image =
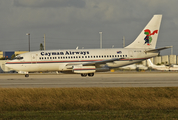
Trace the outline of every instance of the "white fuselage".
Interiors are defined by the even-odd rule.
[[[151,68],[156,70],[169,71],[170,69],[170,67],[168,66],[152,66]]]
[[[158,55],[158,53],[147,53],[143,52],[147,49],[139,49],[122,48],[114,49],[77,49],[79,50],[73,49],[62,50],[38,51],[26,53],[20,55],[21,59],[17,59],[10,61],[6,63],[6,66],[14,70],[19,71],[29,72],[40,71],[72,71],[72,67],[69,66],[71,66],[78,65],[91,62],[94,62],[106,60],[117,58],[124,58],[117,61],[109,62],[105,64],[96,66],[96,70],[98,68],[112,68],[119,67],[131,64],[142,61],[147,59]]]
[[[174,71],[178,70],[178,67],[174,66],[176,67],[162,65],[158,66],[160,65],[156,65],[152,64],[154,65],[150,66],[152,69],[166,71],[172,71],[176,70]]]

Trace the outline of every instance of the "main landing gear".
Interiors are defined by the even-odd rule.
[[[86,74],[88,73],[84,73],[80,75],[83,77],[86,77],[88,74],[89,77],[93,77],[94,75],[94,73],[90,73]]]

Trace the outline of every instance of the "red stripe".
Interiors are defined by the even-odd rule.
[[[40,61],[26,62],[8,62],[5,64],[25,64],[38,63],[57,63],[70,62],[91,62],[102,61],[104,60],[99,59],[101,60],[79,60],[65,61]],[[139,60],[150,59],[148,58],[134,58],[132,59],[120,59],[120,61],[129,60],[127,61],[132,60]],[[103,59],[106,60],[110,60],[108,59]]]

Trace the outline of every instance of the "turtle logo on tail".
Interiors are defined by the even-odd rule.
[[[152,32],[148,29],[145,29],[144,32],[144,34],[147,36],[144,38],[145,42],[144,44],[150,45],[150,44],[152,41],[152,37],[150,37],[156,33],[157,34],[158,34],[158,30],[156,30],[151,33]]]

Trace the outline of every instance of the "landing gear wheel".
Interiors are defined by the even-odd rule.
[[[94,73],[89,73],[88,75],[89,77],[93,77],[94,75]]]
[[[86,77],[88,75],[86,74],[81,74],[82,77]]]
[[[25,74],[25,77],[29,77],[29,74]]]

